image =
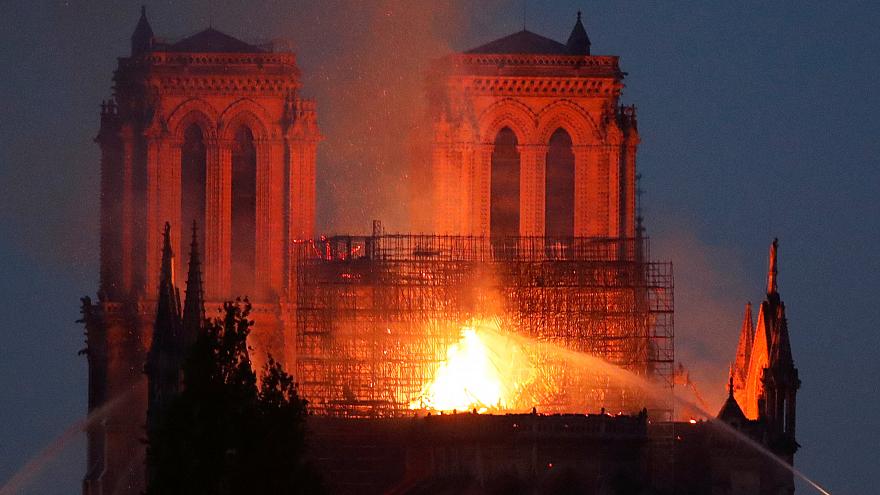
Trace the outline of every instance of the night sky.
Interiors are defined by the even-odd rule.
[[[880,419],[878,408],[880,293],[880,165],[880,90],[880,7],[871,2],[558,2],[526,9],[527,29],[564,42],[581,8],[595,54],[619,55],[627,76],[623,102],[637,104],[642,142],[637,160],[646,193],[643,202],[654,257],[675,262],[677,358],[687,365],[714,409],[720,406],[746,300],[758,304],[763,297],[768,245],[774,236],[780,238],[780,291],[786,304],[794,356],[803,384],[798,397],[798,467],[834,493],[872,493],[877,480]],[[127,55],[140,4],[136,2],[66,1],[3,2],[0,18],[0,296],[6,307],[0,343],[0,481],[8,478],[85,414],[87,381],[81,325],[77,325],[79,298],[97,291],[99,149],[92,141],[98,130],[100,100],[108,98],[116,57]],[[325,1],[307,5],[291,1],[148,2],[148,16],[158,37],[179,38],[211,25],[244,40],[287,38],[294,42],[303,74],[304,95],[317,97],[319,121],[326,136],[318,160],[318,227],[324,232],[366,232],[373,217],[385,220],[388,231],[410,228],[399,202],[407,198],[407,168],[397,138],[418,120],[423,71],[432,59],[450,50],[463,50],[522,29],[522,2],[387,2]],[[85,437],[77,434],[39,473],[25,493],[76,494],[85,465]]]

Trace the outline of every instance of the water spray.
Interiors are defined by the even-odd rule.
[[[656,399],[665,400],[665,392],[658,391],[656,386],[643,378],[627,370],[592,355],[563,348],[550,343],[542,342],[508,332],[504,332],[504,336],[512,339],[520,345],[552,353],[571,363],[599,371],[624,383],[644,391]],[[783,468],[789,471],[818,492],[824,495],[831,495],[830,492],[769,450],[765,446],[742,433],[726,423],[717,419],[703,408],[693,402],[673,395],[673,400],[678,404],[696,412],[705,417],[710,425],[742,441],[747,445]],[[501,328],[483,327],[480,331],[489,332],[501,335]]]
[[[68,443],[91,426],[103,419],[125,402],[136,389],[142,379],[131,384],[131,388],[93,411],[86,417],[73,423],[59,436],[34,456],[5,483],[0,488],[0,495],[14,495],[22,490],[56,457],[64,450]]]

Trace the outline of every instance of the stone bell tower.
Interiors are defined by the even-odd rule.
[[[639,141],[634,107],[619,106],[624,74],[618,66],[618,57],[594,55],[579,13],[566,44],[524,30],[444,59],[437,64],[435,81],[443,81],[429,90],[434,129],[432,164],[435,233],[490,237],[521,236],[634,238],[635,234],[636,153]]]
[[[131,39],[131,55],[117,59],[112,97],[102,104],[100,131],[96,139],[101,149],[101,219],[100,284],[98,302],[84,301],[89,366],[90,412],[112,404],[105,421],[90,427],[88,470],[84,483],[84,493],[140,493],[143,487],[143,443],[147,392],[142,373],[155,322],[163,248],[163,226],[169,222],[168,239],[172,252],[183,253],[194,221],[199,230],[198,246],[203,246],[204,294],[209,318],[223,300],[245,295],[253,302],[255,366],[259,370],[268,352],[285,361],[286,322],[290,321],[287,286],[290,242],[314,235],[316,147],[319,141],[315,102],[300,96],[301,81],[295,55],[284,46],[250,44],[210,28],[173,43],[156,37],[143,11]],[[185,273],[184,257],[176,257],[174,272]]]

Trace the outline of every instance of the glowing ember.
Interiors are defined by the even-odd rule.
[[[497,332],[498,325],[497,321],[486,322],[478,321],[472,325],[463,327],[461,331],[461,340],[448,348],[446,359],[435,372],[433,380],[424,387],[418,399],[410,403],[410,409],[424,409],[436,411],[469,411],[475,409],[480,413],[492,410],[505,410],[513,408],[520,392],[527,381],[528,373],[531,367],[527,358],[520,347]]]

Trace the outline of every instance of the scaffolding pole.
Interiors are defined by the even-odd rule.
[[[461,338],[460,327],[474,317],[501,317],[503,329],[540,342],[595,356],[644,378],[668,393],[666,399],[658,399],[592,370],[582,370],[548,353],[531,356],[541,374],[535,380],[543,383],[522,399],[543,412],[583,412],[600,410],[629,413],[647,408],[655,419],[671,419],[674,351],[672,264],[644,261],[649,258],[647,239],[568,238],[520,237],[498,239],[462,236],[386,235],[376,228],[373,236],[339,236],[292,244],[293,265],[287,287],[295,297],[296,376],[301,392],[316,414],[350,417],[394,417],[412,414],[409,406],[445,359],[448,347]]]

